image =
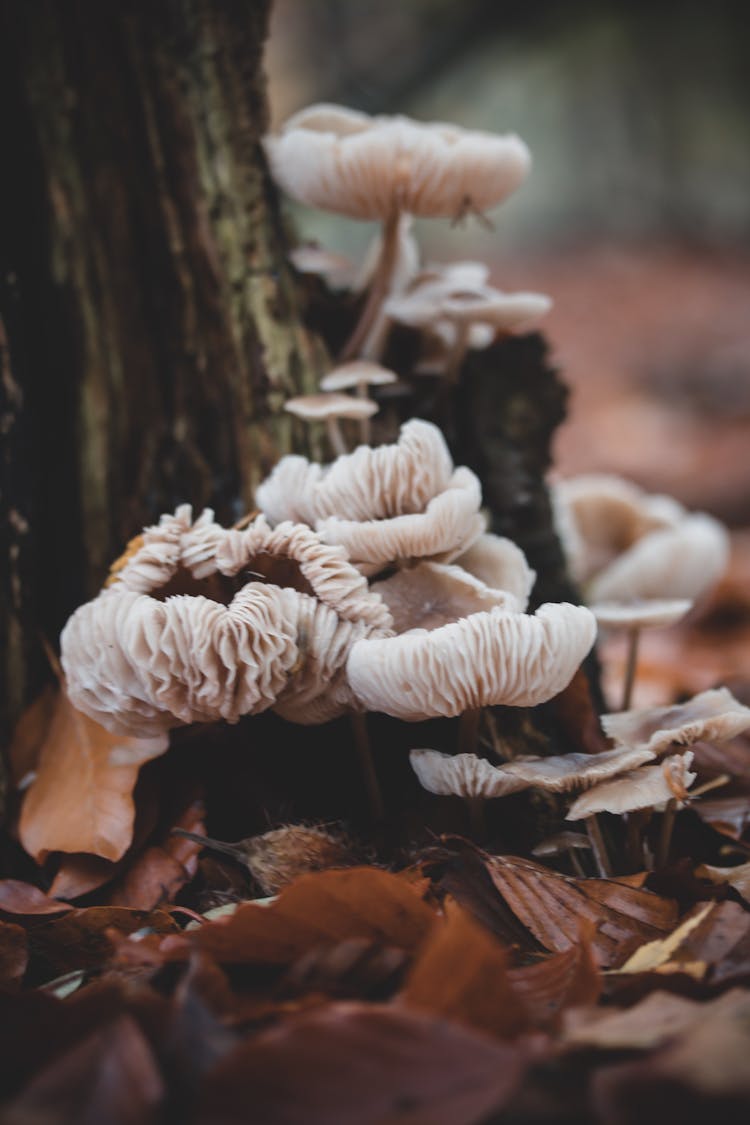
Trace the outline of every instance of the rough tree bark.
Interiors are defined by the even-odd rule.
[[[94,0],[0,0],[0,324],[0,391],[2,399],[3,574],[0,605],[4,660],[0,712],[6,725],[39,683],[41,635],[53,640],[70,609],[95,591],[126,538],[179,501],[213,505],[222,519],[235,520],[250,502],[256,482],[292,441],[292,420],[280,410],[286,396],[313,387],[320,369],[321,348],[301,324],[297,298],[285,260],[285,238],[259,142],[268,122],[261,58],[271,0],[122,0],[114,5]],[[297,449],[308,439],[296,433]]]

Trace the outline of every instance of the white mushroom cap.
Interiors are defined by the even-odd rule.
[[[636,628],[665,627],[673,624],[682,619],[691,609],[694,603],[688,599],[642,599],[629,602],[601,602],[590,606],[600,626],[611,629],[626,628],[632,629]]]
[[[473,754],[465,753],[453,756],[426,749],[415,749],[410,752],[410,762],[423,788],[436,795],[491,799],[505,796],[525,787],[523,783],[511,778],[502,769],[495,767],[489,762]]]
[[[546,314],[553,305],[549,297],[536,293],[505,293],[487,286],[477,290],[447,291],[447,286],[436,284],[418,288],[409,293],[388,299],[384,307],[386,314],[392,319],[413,327],[435,327],[445,323],[453,325],[480,324],[484,326],[479,336],[474,337],[475,346],[487,346],[487,330],[509,332],[528,326]]]
[[[207,508],[193,525],[191,505],[178,506],[174,514],[162,515],[158,525],[145,528],[138,547],[113,576],[114,585],[136,592],[145,592],[167,583],[174,575],[183,558],[185,539],[192,533],[202,542],[202,551],[211,554],[213,531],[217,526],[213,521],[213,511]]]
[[[718,521],[706,515],[698,514],[685,517],[676,527],[649,532],[592,579],[589,585],[589,596],[592,601],[610,601],[637,598],[659,598],[668,597],[694,599],[714,584],[726,568],[729,549],[727,533]]]
[[[518,602],[518,609],[526,609],[531,591],[536,580],[536,572],[529,567],[525,554],[512,540],[486,532],[478,538],[469,549],[454,560],[456,565],[463,568],[490,588],[507,591],[514,595]]]
[[[565,755],[515,760],[502,767],[506,773],[529,786],[553,792],[564,792],[579,788],[587,788],[614,776],[634,769],[653,759],[655,755],[646,749],[634,747],[618,747],[613,750],[592,754],[573,753]]]
[[[750,709],[739,702],[726,687],[702,692],[685,703],[669,707],[659,707],[619,712],[602,716],[602,724],[607,735],[619,744],[646,748],[658,755],[674,744],[689,745],[700,740],[716,742],[730,739],[750,728]]]
[[[453,470],[453,464],[443,436],[438,427],[429,422],[413,419],[402,425],[398,442],[374,448],[362,445],[350,454],[339,458],[327,469],[298,456],[284,457],[257,490],[256,503],[272,523],[290,519],[312,524],[331,515],[353,520],[385,519],[398,515],[421,512],[428,503],[448,486]]]
[[[694,757],[691,751],[668,758],[658,765],[645,766],[615,779],[596,786],[580,796],[571,807],[565,819],[578,820],[601,812],[622,813],[660,806],[673,799],[680,801],[687,797],[687,791],[697,775],[688,771]]]
[[[338,366],[321,378],[320,385],[321,391],[330,392],[348,390],[364,384],[376,386],[391,384],[397,382],[398,376],[392,371],[376,363],[360,359]]]
[[[328,393],[300,396],[287,400],[284,405],[285,410],[307,421],[314,420],[324,420],[332,418],[360,419],[369,418],[379,410],[377,404],[368,399],[339,394]]]
[[[593,615],[584,607],[564,603],[544,605],[532,616],[497,607],[430,631],[419,629],[386,640],[369,639],[353,645],[347,664],[349,680],[357,698],[368,710],[380,711],[408,721],[419,721],[432,716],[456,716],[467,710],[498,704],[532,706],[547,701],[565,688],[594,642],[597,627]]]
[[[364,574],[373,575],[392,563],[416,559],[432,559],[436,561],[450,561],[469,547],[484,530],[486,521],[480,513],[481,489],[478,479],[469,469],[462,467],[455,470],[445,490],[428,502],[423,512],[395,516],[389,519],[362,521],[341,519],[334,516],[316,521],[316,529],[323,541],[343,546],[352,563]]]
[[[370,118],[336,106],[312,106],[291,118],[280,134],[266,138],[266,149],[274,177],[288,194],[311,206],[361,219],[386,219],[399,210],[425,217],[455,217],[469,208],[484,211],[500,203],[520,185],[530,168],[530,152],[519,138],[465,130],[452,125],[418,123],[405,117]]]
[[[344,256],[313,244],[302,244],[290,250],[289,257],[294,267],[299,273],[319,275],[323,276],[336,288],[350,285],[354,275],[354,267],[352,262]]]
[[[373,584],[371,589],[380,596],[391,614],[395,631],[400,633],[415,629],[432,629],[498,606],[514,611],[522,608],[513,594],[497,589],[493,589],[459,567],[433,563],[422,562],[412,568],[400,570],[389,578]]]

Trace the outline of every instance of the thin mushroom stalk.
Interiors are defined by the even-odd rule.
[[[625,674],[622,699],[620,710],[627,711],[630,707],[637,670],[639,641],[641,632],[640,627],[634,626],[628,632],[627,652]]]
[[[398,256],[399,225],[401,213],[396,207],[382,224],[382,241],[380,257],[359,319],[341,354],[341,361],[351,360],[360,354],[375,323],[384,303],[388,296]]]
[[[475,753],[477,748],[482,712],[481,708],[466,710],[461,716],[459,722],[458,753]]]
[[[354,737],[354,741],[362,776],[366,789],[371,817],[374,824],[380,823],[384,820],[385,812],[383,797],[374,763],[365,717],[363,713],[354,711],[351,715],[351,720]]]
[[[603,878],[610,878],[612,874],[612,868],[598,819],[595,813],[585,819],[587,830],[591,843],[592,851],[599,875]]]
[[[656,866],[657,870],[661,869],[666,866],[669,856],[671,842],[677,810],[677,801],[674,798],[667,803],[663,814],[659,839],[656,857]]]
[[[346,455],[349,451],[340,426],[338,418],[330,417],[325,420],[327,437],[332,451],[335,457]]]

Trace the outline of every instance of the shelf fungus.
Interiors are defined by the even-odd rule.
[[[289,522],[272,529],[261,515],[242,531],[222,529],[207,510],[193,525],[189,505],[144,532],[142,544],[116,573],[116,580],[95,599],[76,610],[61,637],[62,659],[72,703],[113,731],[148,736],[188,722],[230,721],[273,707],[298,722],[319,722],[350,709],[354,701],[346,682],[345,663],[352,644],[366,636],[391,631],[390,611],[338,548],[323,543],[313,530]]]
[[[374,575],[391,565],[428,558],[448,562],[469,549],[483,533],[486,524],[480,512],[481,491],[478,479],[467,467],[454,468],[442,434],[433,424],[413,419],[402,426],[398,442],[376,448],[362,446],[326,468],[299,457],[284,457],[257,491],[257,503],[272,521],[291,517],[313,525],[324,541],[340,545],[363,574]]]
[[[726,687],[702,692],[686,702],[672,706],[623,711],[602,716],[602,724],[606,733],[618,744],[646,748],[656,755],[664,752],[673,745],[689,745],[698,741],[720,742],[728,740],[750,729],[750,708],[741,704]]]
[[[373,117],[335,105],[317,104],[292,115],[278,134],[266,138],[266,149],[274,179],[290,196],[307,205],[362,220],[381,221],[382,227],[378,260],[373,270],[368,297],[359,322],[344,352],[344,359],[358,356],[367,344],[398,269],[404,215],[456,220],[471,212],[480,214],[504,201],[522,183],[530,167],[530,152],[517,136],[474,131],[443,123],[421,123],[405,117]]]
[[[542,605],[533,616],[525,614],[513,594],[488,588],[476,578],[470,587],[459,568],[423,564],[372,586],[392,606],[398,622],[396,637],[358,641],[351,649],[347,666],[350,683],[361,704],[369,710],[380,711],[408,721],[420,721],[433,716],[455,716],[496,704],[531,706],[547,701],[565,688],[593,644],[596,631],[595,619],[588,609],[564,603]],[[431,565],[430,583],[426,582],[425,565]]]

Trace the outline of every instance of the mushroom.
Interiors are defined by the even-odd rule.
[[[339,365],[321,379],[320,387],[323,392],[338,392],[356,389],[357,396],[365,401],[368,397],[368,385],[381,386],[395,383],[398,379],[397,375],[392,371],[368,360],[357,360],[346,364]],[[360,438],[363,443],[368,444],[370,440],[369,416],[360,419]]]
[[[444,438],[438,427],[426,421],[413,419],[402,425],[398,442],[374,448],[362,446],[326,467],[294,455],[282,458],[269,476],[256,491],[256,503],[272,524],[291,519],[311,525],[331,515],[354,520],[378,520],[404,514],[421,512],[427,503],[447,488],[453,472],[453,464]]]
[[[459,609],[457,618],[444,624],[430,622],[431,628],[415,627],[387,640],[369,639],[353,644],[347,663],[349,680],[357,698],[368,710],[381,711],[407,721],[420,721],[433,716],[456,716],[491,705],[534,706],[548,700],[565,688],[593,644],[596,631],[595,618],[586,608],[565,603],[543,605],[531,616],[502,604],[463,616]],[[386,582],[376,586],[382,592]]]
[[[624,711],[602,716],[602,724],[607,735],[618,744],[647,749],[657,756],[674,744],[687,745],[703,740],[711,742],[726,741],[750,728],[750,709],[739,702],[726,687],[703,691],[685,703],[673,706]]]
[[[434,794],[444,796],[459,796],[465,800],[469,811],[470,827],[474,836],[481,838],[485,830],[482,804],[484,800],[502,797],[524,788],[524,783],[508,776],[506,772],[474,754],[462,753],[453,756],[427,749],[415,749],[410,752],[410,763],[423,788]]]
[[[278,135],[267,138],[266,147],[274,177],[284,190],[303,203],[360,219],[382,222],[382,249],[365,308],[344,353],[346,359],[358,355],[371,330],[390,285],[397,259],[401,216],[405,213],[423,217],[457,217],[471,210],[481,212],[500,203],[520,185],[531,165],[527,147],[516,137],[469,131],[445,124],[422,124],[404,117],[371,117],[336,106],[314,105],[293,116]]]
[[[319,722],[354,705],[344,672],[349,645],[373,632],[390,632],[391,618],[386,606],[348,562],[342,550],[323,543],[309,527],[287,523],[272,530],[261,516],[243,531],[222,529],[207,511],[192,525],[190,507],[184,506],[144,533],[142,546],[121,566],[116,582],[74,613],[61,635],[62,659],[72,703],[116,733],[151,734],[190,722],[230,721],[275,706],[291,711],[297,694],[305,700],[295,715],[296,721]]]
[[[410,214],[402,214],[399,222],[393,266],[384,300],[399,295],[405,291],[412,282],[419,268],[419,248],[412,232],[413,220]],[[381,304],[368,333],[356,353],[367,359],[377,359],[382,353],[390,328],[390,323]],[[361,268],[353,286],[354,291],[360,293],[368,289],[376,274],[383,251],[383,237],[380,231],[369,245]]]
[[[634,769],[654,759],[655,755],[646,748],[621,746],[614,749],[595,754],[573,753],[565,755],[533,758],[517,759],[503,767],[504,771],[529,786],[552,792],[567,792],[577,788],[586,789],[612,777]]]
[[[523,551],[510,539],[486,532],[479,536],[468,550],[454,560],[456,566],[460,567],[491,588],[510,592],[516,597],[520,609],[525,609],[532,589],[536,580],[536,573],[529,566]]]
[[[299,273],[306,274],[322,275],[335,288],[340,288],[348,286],[353,276],[354,267],[349,259],[339,254],[327,250],[315,244],[303,244],[291,249],[289,256],[294,267]]]
[[[334,455],[338,456],[347,454],[347,447],[338,423],[343,418],[360,420],[369,419],[378,409],[377,405],[369,399],[363,399],[341,394],[315,394],[295,397],[286,401],[283,409],[306,421],[325,421],[327,435]]]
[[[688,599],[641,599],[628,602],[602,602],[594,604],[591,608],[600,626],[609,629],[623,629],[627,631],[628,644],[621,710],[627,710],[630,705],[636,673],[640,633],[643,628],[666,627],[682,619],[692,609],[693,601]]]

